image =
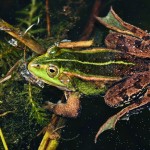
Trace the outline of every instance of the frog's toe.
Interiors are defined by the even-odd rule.
[[[52,103],[53,102],[46,101],[43,107],[44,109],[51,110],[51,112],[56,104]]]

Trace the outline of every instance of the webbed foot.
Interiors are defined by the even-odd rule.
[[[66,92],[67,97],[66,95],[67,102],[65,103],[59,103],[55,104],[50,102],[45,102],[48,104],[43,107],[53,112],[57,115],[60,115],[66,117],[77,117],[79,112],[80,106],[80,102],[79,97],[80,99],[80,94],[76,92]]]

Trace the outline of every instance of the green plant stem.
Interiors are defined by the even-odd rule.
[[[11,25],[4,21],[5,20],[0,19],[0,30],[2,30],[6,32],[21,42],[31,49],[33,51],[39,54],[41,54],[45,53],[46,50],[39,44],[34,40],[30,38],[27,34],[23,35],[25,34],[19,30],[20,29],[15,28]]]
[[[4,137],[2,131],[0,127],[0,136],[5,150],[8,150],[8,146],[7,145]]]

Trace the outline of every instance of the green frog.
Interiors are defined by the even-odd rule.
[[[64,91],[66,98],[66,103],[59,103],[55,104],[50,102],[49,101],[45,107],[53,112],[58,115],[68,117],[77,117],[80,109],[80,97],[83,95],[100,95],[101,93],[105,94],[104,100],[108,106],[113,107],[118,107],[127,106],[119,112],[108,119],[100,128],[95,138],[96,143],[97,138],[103,131],[114,128],[117,121],[124,115],[130,111],[137,108],[147,104],[150,102],[150,47],[149,41],[150,35],[142,30],[136,27],[126,23],[121,20],[115,13],[111,8],[110,14],[114,16],[117,21],[125,28],[126,28],[126,32],[105,23],[104,20],[98,17],[96,19],[109,28],[116,32],[112,32],[106,37],[105,41],[107,48],[75,49],[60,48],[59,46],[53,46],[44,54],[32,60],[28,65],[28,70],[36,79],[48,84],[56,87]],[[144,36],[141,36],[143,32]],[[138,34],[135,33],[142,33]]]

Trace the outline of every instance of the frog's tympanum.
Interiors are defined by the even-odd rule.
[[[61,48],[54,46],[48,49],[47,53],[36,58],[31,61],[28,66],[30,73],[38,79],[50,85],[57,87],[65,92],[66,99],[66,103],[62,103],[54,104],[50,102],[48,103],[47,108],[56,114],[63,116],[73,117],[77,117],[80,107],[80,99],[81,95],[98,95],[104,92],[104,102],[111,107],[118,107],[128,105],[119,112],[108,119],[100,128],[96,136],[95,141],[96,142],[98,136],[104,131],[108,129],[114,128],[117,121],[124,115],[130,111],[137,108],[147,104],[150,102],[150,34],[136,27],[125,22],[118,17],[112,9],[105,18],[96,17],[97,20],[112,31],[106,36],[105,42],[107,48],[95,48],[80,50]]]

